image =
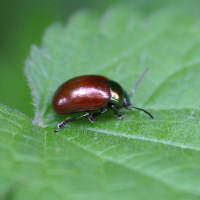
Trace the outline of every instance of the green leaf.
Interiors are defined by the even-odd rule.
[[[55,24],[48,29],[43,39],[42,48],[32,47],[30,58],[26,61],[26,73],[33,93],[36,110],[34,125],[25,116],[0,105],[1,154],[0,177],[1,196],[16,199],[138,199],[200,199],[200,153],[199,108],[200,62],[199,57],[200,33],[198,5],[190,5],[186,10],[184,6],[171,6],[154,10],[145,16],[140,10],[135,11],[132,6],[120,4],[109,9],[101,16],[91,12],[81,11],[74,15],[66,26],[59,24]],[[52,111],[51,104],[52,96],[59,85],[68,79],[83,74],[101,74],[119,82],[127,91],[131,90],[145,67],[151,68],[143,79],[131,100],[135,106],[145,108],[154,115],[155,120],[151,120],[147,115],[136,110],[129,111],[120,110],[124,117],[121,121],[116,119],[112,112],[102,115],[92,124],[86,119],[81,119],[67,125],[57,135],[53,131],[57,124],[69,116],[58,116]]]

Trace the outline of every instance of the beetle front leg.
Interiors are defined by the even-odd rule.
[[[108,106],[113,110],[115,114],[118,118],[119,119],[123,118],[123,114],[122,116],[119,112],[118,114],[116,107],[112,104]]]
[[[59,124],[58,125],[58,129],[54,130],[54,132],[58,132],[59,131],[69,122],[71,122],[83,117],[88,117],[90,120],[91,122],[92,116],[90,112],[84,112],[86,113],[82,115],[77,117],[72,118],[68,118],[64,121]]]

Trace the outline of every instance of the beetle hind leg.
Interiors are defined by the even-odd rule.
[[[86,113],[82,115],[77,117],[72,118],[68,118],[64,121],[59,124],[58,125],[58,129],[54,130],[54,132],[58,132],[59,131],[68,123],[76,120],[83,117],[88,117],[91,122],[94,122],[94,120],[90,112],[84,112]]]

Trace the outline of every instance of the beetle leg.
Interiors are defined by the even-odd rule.
[[[90,112],[84,112],[86,113],[82,115],[77,117],[72,118],[68,118],[64,121],[59,124],[58,125],[58,129],[57,129],[53,132],[58,132],[59,131],[69,122],[71,122],[83,117],[88,117],[90,120],[91,122],[92,116]]]
[[[85,112],[88,113],[88,118],[92,124],[94,122],[94,118],[92,114],[89,112]]]
[[[112,103],[109,107],[113,110],[115,114],[118,118],[119,119],[124,118],[122,117],[124,116],[119,113],[118,113],[116,108]]]
[[[95,118],[100,115],[108,111],[108,109],[106,108],[102,108],[101,107],[100,112],[98,112],[94,113],[91,117],[93,118],[93,122]]]

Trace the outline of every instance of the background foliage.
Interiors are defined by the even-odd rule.
[[[29,55],[30,47],[34,44],[40,45],[42,36],[46,28],[50,25],[58,21],[65,23],[71,14],[81,9],[87,9],[94,8],[98,13],[109,5],[111,1],[99,1],[81,0],[83,1],[75,0],[49,0],[33,1],[35,0],[23,1],[12,0],[10,1],[2,0],[0,4],[0,78],[1,82],[0,87],[1,94],[0,97],[0,101],[14,109],[18,109],[29,116],[33,117],[34,114],[30,92],[23,70],[25,61]]]

